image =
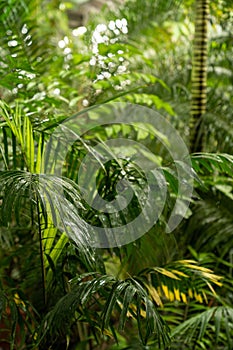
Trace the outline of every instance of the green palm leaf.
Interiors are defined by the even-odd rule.
[[[172,336],[174,340],[177,338],[182,341],[186,344],[194,344],[196,343],[201,345],[200,343],[203,339],[203,337],[207,335],[209,330],[213,335],[215,340],[213,342],[216,346],[221,342],[220,335],[220,331],[224,332],[227,340],[228,350],[232,349],[232,335],[233,313],[233,309],[228,306],[215,306],[217,307],[212,307],[190,318],[175,328],[172,332]],[[207,349],[205,345],[203,349]]]

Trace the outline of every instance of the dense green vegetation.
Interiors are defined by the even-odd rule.
[[[128,0],[104,6],[97,14],[89,15],[86,23],[74,28],[70,21],[72,11],[90,5],[88,1],[2,0],[0,6],[0,229],[0,349],[78,349],[82,350],[99,349],[233,349],[233,278],[233,192],[232,59],[233,55],[232,36],[233,22],[231,1],[173,0]]]

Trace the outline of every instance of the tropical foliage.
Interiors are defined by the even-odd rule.
[[[232,212],[233,205],[232,52],[232,25],[231,1],[203,1],[209,10],[207,54],[204,70],[207,80],[207,98],[198,115],[202,124],[193,122],[191,112],[192,90],[192,44],[195,26],[195,1],[128,0],[115,5],[113,10],[107,6],[81,26],[71,29],[68,16],[77,7],[82,8],[81,1],[5,0],[0,3],[0,75],[1,114],[0,120],[0,345],[2,349],[209,349],[232,349],[233,330],[232,283],[233,259],[232,242],[233,221]],[[159,113],[178,131],[187,145],[191,134],[191,145],[201,134],[201,149],[190,156],[191,162],[188,168],[190,185],[194,186],[191,199],[180,195],[179,169],[187,173],[187,159],[173,159],[166,148],[170,141],[162,127],[138,123],[108,123],[113,111],[117,119],[126,103],[137,104]],[[156,206],[165,201],[158,220],[141,236],[124,244],[108,244],[108,233],[110,228],[125,227],[142,212],[142,206],[149,191],[145,171],[136,164],[138,153],[144,160],[143,165],[154,164],[160,183],[153,189],[156,196]],[[110,210],[112,201],[119,195],[120,185],[131,200],[129,205],[116,212]],[[135,142],[125,150],[117,144],[124,157],[117,157],[108,146],[108,139],[120,141],[123,137]],[[167,224],[175,208],[180,223],[173,232],[167,233]],[[102,247],[92,240],[99,227],[107,234]],[[109,211],[102,210],[100,198],[108,202]],[[155,211],[155,201],[148,208],[148,217]],[[125,182],[130,183],[133,194],[124,190]],[[94,185],[92,178],[97,163],[99,166]],[[160,188],[166,188],[166,197],[158,194]],[[106,117],[106,125],[101,124],[103,110]],[[194,55],[193,65],[198,66],[198,57]],[[198,53],[198,39],[195,35],[195,49]],[[92,157],[89,163],[85,160],[89,153]]]

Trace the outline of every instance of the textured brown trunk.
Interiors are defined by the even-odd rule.
[[[209,15],[209,0],[196,0],[196,7],[195,30],[193,49],[192,74],[192,96],[191,109],[190,132],[190,152],[198,152],[202,151],[203,145],[204,129],[203,131],[202,122],[203,116],[206,111],[207,93],[206,89],[207,85],[207,46],[208,44],[207,31]]]

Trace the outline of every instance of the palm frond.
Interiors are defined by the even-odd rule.
[[[212,344],[215,344],[215,346],[221,346],[222,339],[222,334],[224,334],[227,341],[228,350],[232,349],[232,339],[233,309],[228,306],[215,306],[217,307],[212,307],[203,312],[199,313],[185,321],[181,324],[174,328],[172,332],[172,337],[174,341],[178,340],[183,342],[186,344],[192,344],[196,344],[196,348],[208,349],[208,344],[203,343],[204,338],[212,338]]]
[[[14,110],[10,109],[7,105],[1,102],[0,107],[2,111],[2,115],[7,125],[11,131],[15,135],[18,145],[21,149],[21,153],[24,158],[26,167],[30,172],[34,172],[34,157],[35,149],[32,125],[28,117],[29,116],[24,115],[19,105],[16,106]]]
[[[197,250],[202,251],[215,252],[219,256],[228,260],[231,249],[233,244],[232,237],[233,222],[232,217],[232,200],[220,192],[215,193],[210,191],[207,199],[204,194],[204,200],[196,204],[192,210],[193,214],[186,227],[188,236],[186,242],[186,243],[191,244],[191,242],[195,241],[195,246]],[[217,204],[217,211],[216,208],[216,202]]]
[[[206,292],[209,288],[210,292],[216,294],[212,285],[221,286],[221,281],[222,277],[215,275],[212,270],[206,268],[198,265],[196,261],[190,260],[180,260],[182,261],[173,262],[169,265],[164,267],[156,267],[144,269],[139,275],[142,278],[147,280],[152,287],[152,297],[154,295],[155,302],[160,306],[163,304],[160,298],[164,298],[170,301],[181,301],[186,303],[190,300],[194,299],[200,303],[207,302],[207,297]]]
[[[193,214],[186,226],[187,234],[187,243],[190,244],[190,242],[195,241],[195,246],[197,250],[203,251],[204,250],[217,252],[223,258],[227,259],[232,246],[232,229],[233,225],[231,211],[233,197],[232,193],[233,159],[232,155],[228,154],[217,154],[201,153],[192,155],[192,161],[193,167],[201,180],[203,185],[196,187],[200,189],[199,194],[203,200],[195,203],[192,208]]]
[[[27,332],[31,332],[32,338],[34,335],[35,327],[37,323],[36,316],[37,316],[32,307],[30,303],[25,297],[22,293],[18,294],[17,289],[11,291],[0,288],[0,300],[1,304],[0,313],[1,324],[0,335],[1,343],[4,342],[3,346],[7,346],[11,350],[13,350],[16,346],[19,347],[24,346],[26,340]]]
[[[77,319],[90,322],[90,325],[97,326],[102,319],[102,332],[110,326],[115,328],[124,329],[126,321],[130,316],[137,320],[140,338],[145,345],[150,337],[155,337],[161,346],[166,346],[169,342],[169,331],[149,297],[148,293],[136,279],[130,278],[123,280],[116,280],[113,276],[103,275],[99,277],[95,277],[93,272],[93,279],[90,274],[77,277],[72,280],[72,290],[57,303],[54,308],[46,317],[43,331],[48,332],[51,328],[55,329],[58,333],[61,332],[65,324],[68,329],[75,319],[75,310]],[[116,312],[119,313],[119,323],[114,320]]]
[[[233,175],[233,156],[230,154],[219,153],[219,154],[210,153],[206,153],[202,152],[203,153],[197,153],[192,155],[192,160],[194,169],[197,173],[202,174],[202,170],[201,167],[207,171],[209,173],[214,174],[215,171],[220,171],[218,172],[224,173],[231,176]]]

